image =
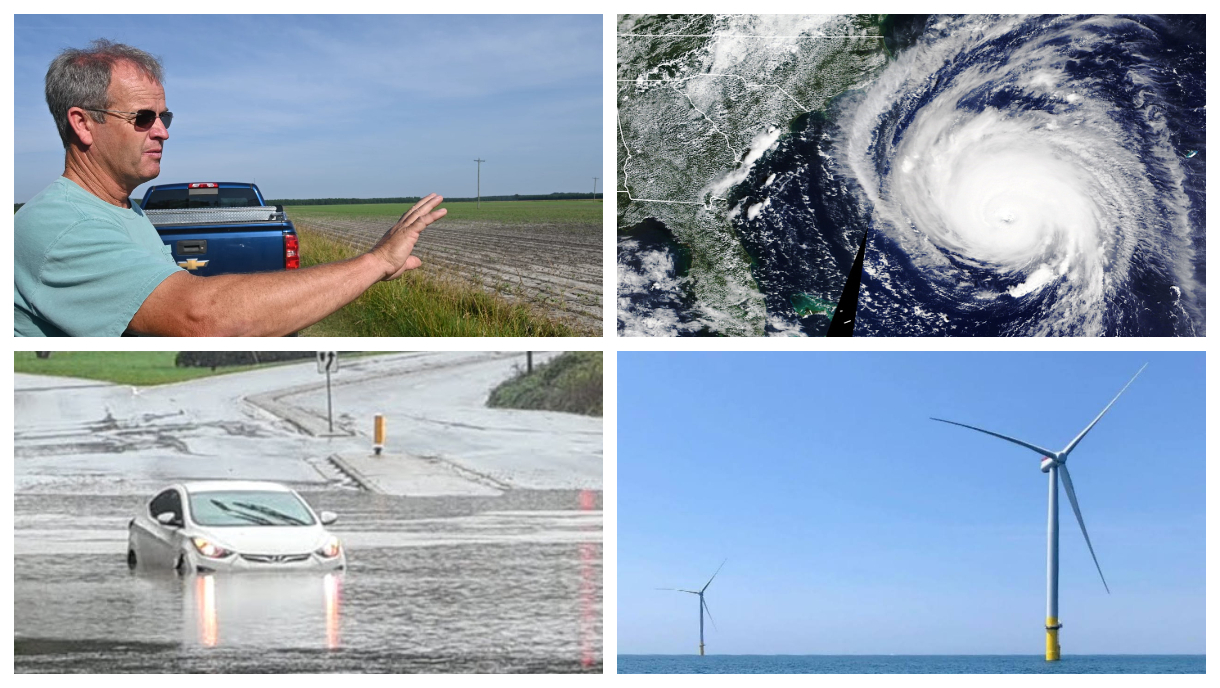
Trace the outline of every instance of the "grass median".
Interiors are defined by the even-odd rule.
[[[478,286],[460,278],[429,272],[426,266],[406,273],[398,280],[377,283],[354,301],[320,322],[301,331],[300,336],[578,336],[574,329],[538,313],[525,304],[511,302],[503,297],[485,292]],[[298,228],[303,268],[355,257],[359,252],[316,232]]]
[[[600,351],[565,352],[545,363],[534,366],[533,372],[528,374],[519,368],[515,377],[501,384],[492,391],[487,402],[489,407],[557,411],[601,417],[603,412],[603,357]]]
[[[144,386],[162,384],[276,365],[275,363],[258,365],[225,367],[216,369],[192,367],[175,367],[176,352],[128,352],[108,351],[104,352],[52,352],[49,358],[39,360],[34,352],[15,352],[15,372],[44,375],[90,379],[130,385]]]

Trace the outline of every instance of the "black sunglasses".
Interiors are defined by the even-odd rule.
[[[134,118],[128,119],[138,128],[142,129],[151,127],[156,119],[159,117],[167,130],[170,126],[173,118],[173,113],[168,111],[160,113],[150,110],[141,110],[133,112],[115,111],[92,108],[82,108],[91,111],[120,115],[134,115]]]

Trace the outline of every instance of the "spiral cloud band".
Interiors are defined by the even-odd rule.
[[[1014,334],[1083,335],[1128,334],[1203,334],[1203,236],[1202,193],[1192,200],[1187,176],[1201,173],[1201,163],[1179,144],[1184,123],[1197,115],[1182,103],[1202,98],[1178,75],[1180,52],[1155,22],[1121,18],[953,18],[930,21],[921,38],[906,50],[848,108],[834,155],[870,213],[873,228],[859,322],[867,334]]]

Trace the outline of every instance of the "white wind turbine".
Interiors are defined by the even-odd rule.
[[[1044,457],[1041,463],[1041,471],[1049,474],[1048,538],[1046,640],[1046,661],[1060,660],[1058,632],[1061,627],[1058,617],[1058,476],[1062,472],[1063,486],[1107,593],[1109,591],[1086,530],[1066,464],[1068,456],[1145,368],[1145,364],[1094,419],[1062,451],[1054,452],[1024,441],[970,425],[937,418],[932,419],[978,431],[1013,443],[1036,452]]]
[[[704,656],[704,631],[703,614],[705,609],[709,618],[715,627],[715,623],[704,597],[704,593],[728,559],[726,558],[705,585],[698,591],[680,589],[658,588],[662,590],[666,590],[684,592],[697,595],[699,599],[699,621],[700,635],[699,652],[700,656]]]

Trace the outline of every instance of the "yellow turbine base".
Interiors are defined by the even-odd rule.
[[[704,656],[704,644],[701,643],[699,647],[699,652],[700,656]]]
[[[1052,617],[1048,617],[1046,623],[1046,661],[1056,661],[1060,660],[1060,648],[1058,635],[1059,629],[1059,624],[1057,618]]]

